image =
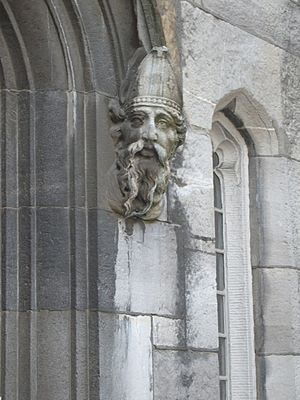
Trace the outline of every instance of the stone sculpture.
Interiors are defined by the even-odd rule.
[[[182,99],[176,78],[169,60],[168,49],[164,47],[156,47],[146,57],[143,50],[139,49],[133,58],[122,86],[119,98],[110,102],[110,112],[113,125],[111,131],[116,153],[116,161],[109,174],[108,187],[108,200],[111,208],[125,217],[137,217],[147,220],[158,218],[162,210],[164,201],[164,194],[167,188],[170,172],[170,161],[176,150],[184,141],[186,129],[182,112]]]

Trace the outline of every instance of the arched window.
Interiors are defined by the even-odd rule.
[[[250,256],[250,230],[249,203],[248,150],[244,140],[232,123],[221,112],[217,112],[214,119],[212,133],[214,168],[214,189],[215,211],[217,287],[219,342],[220,400],[256,400],[256,384],[253,309],[251,261]]]

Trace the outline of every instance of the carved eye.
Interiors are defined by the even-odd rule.
[[[130,119],[131,125],[133,128],[138,128],[143,125],[144,122],[142,118],[137,116],[134,116]]]
[[[161,119],[157,121],[157,124],[156,124],[159,129],[164,130],[168,129],[169,127],[169,122],[167,120]]]

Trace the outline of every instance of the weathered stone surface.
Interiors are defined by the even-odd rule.
[[[218,345],[217,307],[216,288],[216,264],[215,255],[205,254],[198,252],[186,250],[185,254],[186,260],[186,324],[187,346],[194,348],[216,349]]]
[[[96,311],[47,311],[21,312],[9,311],[1,314],[3,336],[1,349],[6,368],[2,372],[2,392],[8,400],[14,400],[19,397],[23,400],[30,400],[34,388],[37,397],[49,400],[75,397],[81,400],[85,400],[88,392],[91,399],[140,399],[153,400],[151,323],[151,317],[134,317],[123,315],[104,314]]]
[[[101,198],[103,191],[103,178],[101,174],[99,176],[99,169],[98,162],[103,168],[102,161],[102,155],[111,153],[108,146],[106,154],[103,148],[101,157],[98,152],[101,144],[109,146],[109,142],[107,140],[107,135],[108,127],[105,122],[109,119],[106,114],[108,99],[105,99],[101,94],[95,93],[91,93],[85,97],[85,152],[86,156],[85,159],[86,167],[85,165],[86,199],[86,204],[88,208],[104,208],[101,202]],[[99,191],[97,186],[100,182]],[[103,126],[102,123],[102,118],[103,120]]]
[[[184,99],[190,123],[210,129],[212,116],[216,104],[225,95],[237,89],[247,90],[267,112],[273,121],[273,125],[282,142],[286,134],[292,146],[289,151],[293,157],[299,159],[300,155],[298,135],[299,127],[299,106],[300,102],[299,91],[299,58],[272,45],[206,13],[194,7],[189,2],[183,2],[184,33],[183,48],[185,64],[184,69]],[[295,6],[293,16],[300,18],[299,7]],[[258,128],[265,128],[261,120],[260,125],[251,126]],[[252,8],[257,11],[257,7]]]
[[[130,2],[120,2],[117,0],[110,0],[109,3],[100,3],[96,0],[90,0],[87,2],[84,0],[79,0],[76,4],[84,27],[90,53],[95,88],[115,96],[116,94],[118,81],[123,78],[126,71],[128,61],[139,44],[139,38],[137,33],[137,29],[134,10],[134,5]],[[112,45],[111,38],[112,32],[114,36],[114,52],[110,46]]]
[[[218,361],[217,354],[213,353],[189,352],[179,352],[167,350],[154,351],[154,391],[156,400],[162,400],[213,399],[217,399],[219,395],[218,370]]]
[[[1,263],[2,261],[1,269],[2,287],[1,294],[2,306],[4,310],[18,310],[18,284],[17,286],[18,278],[18,248],[16,238],[18,234],[18,228],[17,223],[18,217],[18,213],[16,209],[3,209],[1,212],[2,234],[4,236],[1,250]]]
[[[187,105],[186,109],[190,123],[206,128],[210,126],[215,104],[231,91],[243,88],[253,95],[257,101],[263,105],[272,118],[280,124],[282,120],[281,103],[281,91],[280,72],[282,51],[260,39],[253,36],[194,7],[190,3],[182,1],[183,23],[183,58],[185,63],[183,73],[184,100]],[[206,118],[201,118],[202,113]]]
[[[256,347],[258,352],[262,352],[276,354],[288,354],[300,352],[300,302],[299,289],[300,271],[284,268],[274,268],[270,269],[265,268],[254,270],[254,305],[256,312]]]
[[[68,142],[70,138],[67,125],[67,95],[63,92],[56,92],[40,92],[36,94],[35,99],[37,109],[36,111],[40,116],[36,121],[36,141],[35,145],[36,157],[36,204],[40,206],[68,206],[69,185],[68,178]]]
[[[93,331],[95,327],[93,324],[93,320],[97,319],[92,317],[95,314],[86,310],[84,311],[70,311],[70,344],[69,348],[71,361],[72,365],[71,370],[71,398],[74,397],[80,400],[86,400],[86,393],[91,393],[92,395],[94,389],[91,384],[93,374],[98,372],[98,371],[93,362],[95,358],[99,360],[99,341],[93,339],[96,339]]]
[[[153,316],[153,344],[158,347],[169,348],[183,348],[186,342],[185,339],[185,321],[181,319],[175,319],[167,318],[163,317]]]
[[[300,54],[300,19],[299,4],[297,0],[293,2],[288,0],[278,0],[275,2],[271,0],[264,0],[259,3],[255,0],[248,1],[242,0],[237,3],[233,0],[191,0],[195,5],[217,17],[222,19],[237,27],[261,38],[299,56]]]
[[[116,216],[112,213],[99,209],[93,209],[88,211],[88,250],[89,254],[88,265],[88,293],[86,293],[88,297],[88,303],[90,308],[98,310],[106,310],[110,311],[114,310],[114,298],[116,291],[116,259],[118,251],[118,221]]]
[[[125,315],[112,315],[99,313],[100,364],[100,398],[113,400],[126,399],[153,400],[152,354],[151,331],[151,318],[147,316],[143,316],[133,317]]]
[[[95,107],[96,115],[94,114],[95,119],[94,124],[95,132],[91,131],[86,134],[90,135],[89,152],[92,158],[89,162],[91,167],[95,169],[92,172],[96,179],[97,184],[93,187],[93,182],[91,179],[90,191],[96,196],[97,207],[106,209],[111,211],[106,199],[106,190],[107,180],[106,176],[108,171],[115,160],[115,152],[112,139],[110,133],[111,122],[109,116],[109,101],[111,100],[98,93],[96,95],[96,102]]]
[[[300,395],[300,387],[299,383],[300,369],[300,357],[291,355],[283,356],[270,355],[266,357],[258,357],[258,371],[260,372],[260,376],[266,378],[265,385],[261,385],[259,388],[259,399],[274,400],[286,400],[284,399],[298,400]]]
[[[290,238],[292,245],[293,252],[295,260],[295,264],[299,267],[300,253],[300,245],[299,247],[300,239],[300,215],[299,210],[300,188],[299,182],[300,180],[300,162],[292,160],[289,163],[288,174],[287,172],[288,188],[289,200],[291,216],[292,226],[292,234]]]
[[[288,53],[284,53],[282,58],[281,67],[282,107],[282,111],[284,119],[283,125],[283,129],[290,141],[290,155],[300,161],[300,137],[299,133],[300,129],[300,58],[292,55]],[[298,14],[300,14],[300,6],[299,8]]]
[[[86,310],[88,307],[88,285],[89,287],[87,268],[87,241],[87,231],[88,227],[87,214],[86,210],[82,209],[70,209],[70,218],[72,223],[71,242],[71,246],[74,250],[73,251],[74,256],[71,260],[71,277],[70,275],[72,289],[71,290],[72,295],[71,298],[71,308],[78,310]]]
[[[184,22],[183,52],[185,105],[191,126],[187,144],[174,162],[174,177],[169,193],[169,215],[161,217],[167,223],[140,224],[136,222],[118,222],[116,215],[109,213],[103,199],[104,177],[115,156],[109,133],[108,101],[114,96],[127,68],[127,62],[139,44],[133,1],[107,0],[48,1],[38,0],[0,0],[0,115],[1,241],[1,380],[0,395],[6,400],[99,400],[218,400],[218,363],[216,349],[217,343],[211,143],[209,133],[216,104],[230,92],[241,89],[255,98],[254,116],[240,101],[235,111],[248,117],[243,121],[259,141],[260,132],[264,138],[256,149],[259,155],[277,156],[257,159],[258,180],[250,170],[251,184],[255,194],[252,204],[258,216],[253,225],[257,244],[253,248],[255,316],[258,360],[259,400],[298,400],[300,396],[299,299],[300,219],[299,215],[300,181],[299,162],[278,156],[289,154],[293,159],[300,159],[299,0],[260,1],[198,0],[183,1],[183,17],[175,14],[166,1],[158,1],[164,15],[164,26],[168,42],[175,46],[174,22]],[[148,313],[142,316],[113,315],[117,307],[122,313]],[[260,115],[264,107],[269,117],[267,125]],[[275,133],[280,135],[280,147],[276,144]],[[155,349],[153,378],[152,344]],[[177,8],[181,2],[171,0]],[[211,353],[197,351],[207,348]]]
[[[298,238],[297,230],[299,226],[299,218],[292,218],[292,209],[295,215],[295,206],[293,203],[297,204],[297,185],[293,188],[292,181],[295,182],[295,169],[299,164],[283,157],[277,158],[262,158],[257,159],[258,186],[257,187],[257,200],[260,206],[260,241],[256,250],[259,255],[258,265],[267,266],[297,266],[298,262],[297,259],[298,245],[294,242],[293,237]],[[286,177],[294,176],[291,181]],[[292,194],[287,199],[287,193]],[[259,234],[258,230],[255,234]]]
[[[118,253],[115,268],[116,277],[115,296],[114,298],[116,309],[120,311],[126,311],[164,315],[178,316],[182,312],[183,300],[183,288],[177,256],[177,244],[174,226],[168,224],[156,222],[155,224],[139,222],[129,222],[125,223],[120,219],[119,226]]]
[[[36,329],[37,357],[37,364],[36,368],[37,376],[37,398],[42,398],[46,400],[54,400],[52,399],[64,400],[70,397],[70,379],[71,365],[70,342],[70,312],[43,311],[38,313]]]
[[[1,183],[1,202],[4,207],[18,207],[18,181],[17,177],[18,165],[18,156],[17,158],[18,150],[18,122],[19,118],[17,110],[18,110],[18,96],[15,94],[5,94],[1,98],[1,111],[3,112],[1,128],[1,148],[2,152],[1,163],[1,172],[2,176]],[[10,123],[7,123],[4,112],[5,109],[12,117],[10,119]],[[5,152],[6,149],[7,155]]]
[[[2,148],[1,158],[2,162],[1,168],[2,178],[1,200],[3,206],[12,207],[22,206],[30,204],[30,195],[32,190],[31,185],[30,171],[31,165],[31,155],[30,118],[31,94],[25,91],[19,92],[8,92],[1,93],[0,110],[5,111],[9,116],[5,121],[5,117],[2,120],[4,124],[1,128],[1,137],[2,142],[0,147]]]
[[[3,333],[1,349],[2,356],[6,359],[5,367],[2,371],[2,377],[1,381],[2,387],[6,389],[1,394],[5,393],[5,397],[9,400],[16,400],[20,394],[26,400],[30,398],[30,366],[30,356],[28,351],[29,347],[29,315],[25,313],[20,314],[16,312],[12,311],[10,312],[1,313],[1,328]],[[22,385],[22,389],[18,385],[19,381]],[[18,371],[22,371],[22,373],[18,373]]]
[[[210,249],[214,252],[214,245],[212,245],[212,238],[214,238],[213,211],[213,193],[212,170],[212,147],[211,140],[205,131],[195,128],[193,128],[188,131],[185,145],[182,152],[176,159],[174,163],[175,169],[173,181],[169,191],[169,213],[172,221],[181,225],[186,232],[200,239],[200,237],[209,238],[206,249]],[[189,246],[188,236],[185,236],[186,241],[185,245]]]
[[[70,291],[70,256],[69,249],[70,243],[69,228],[69,210],[64,208],[41,208],[37,210],[37,239],[36,244],[37,248],[36,261],[36,291],[38,309],[57,310],[64,310],[69,309],[71,304]]]
[[[12,47],[14,56],[13,58],[15,63],[20,63],[25,62],[28,78],[35,87],[42,89],[49,88],[63,90],[67,89],[68,85],[67,74],[67,64],[64,57],[64,53],[56,22],[49,11],[49,7],[45,1],[33,0],[24,0],[21,10],[17,1],[11,0],[9,2],[10,13],[13,14],[14,26],[18,27],[19,35],[23,40],[17,40],[22,52],[20,55],[16,50],[16,46]],[[28,75],[28,68],[31,69]],[[8,29],[8,24],[4,24]]]

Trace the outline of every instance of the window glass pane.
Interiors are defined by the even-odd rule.
[[[220,383],[220,399],[222,400],[226,400],[226,381],[221,380]]]
[[[215,212],[215,225],[216,243],[216,248],[218,249],[222,249],[224,248],[223,239],[223,214],[218,212]]]
[[[225,286],[224,267],[224,255],[219,253],[216,254],[217,272],[217,290],[221,291],[225,290]]]
[[[226,339],[224,338],[219,338],[219,370],[220,376],[225,376],[226,374]]]
[[[225,333],[224,326],[224,296],[218,295],[217,296],[218,314],[218,325],[219,333]]]
[[[214,173],[214,206],[217,208],[222,209],[222,205],[221,190],[221,185],[219,177]]]

